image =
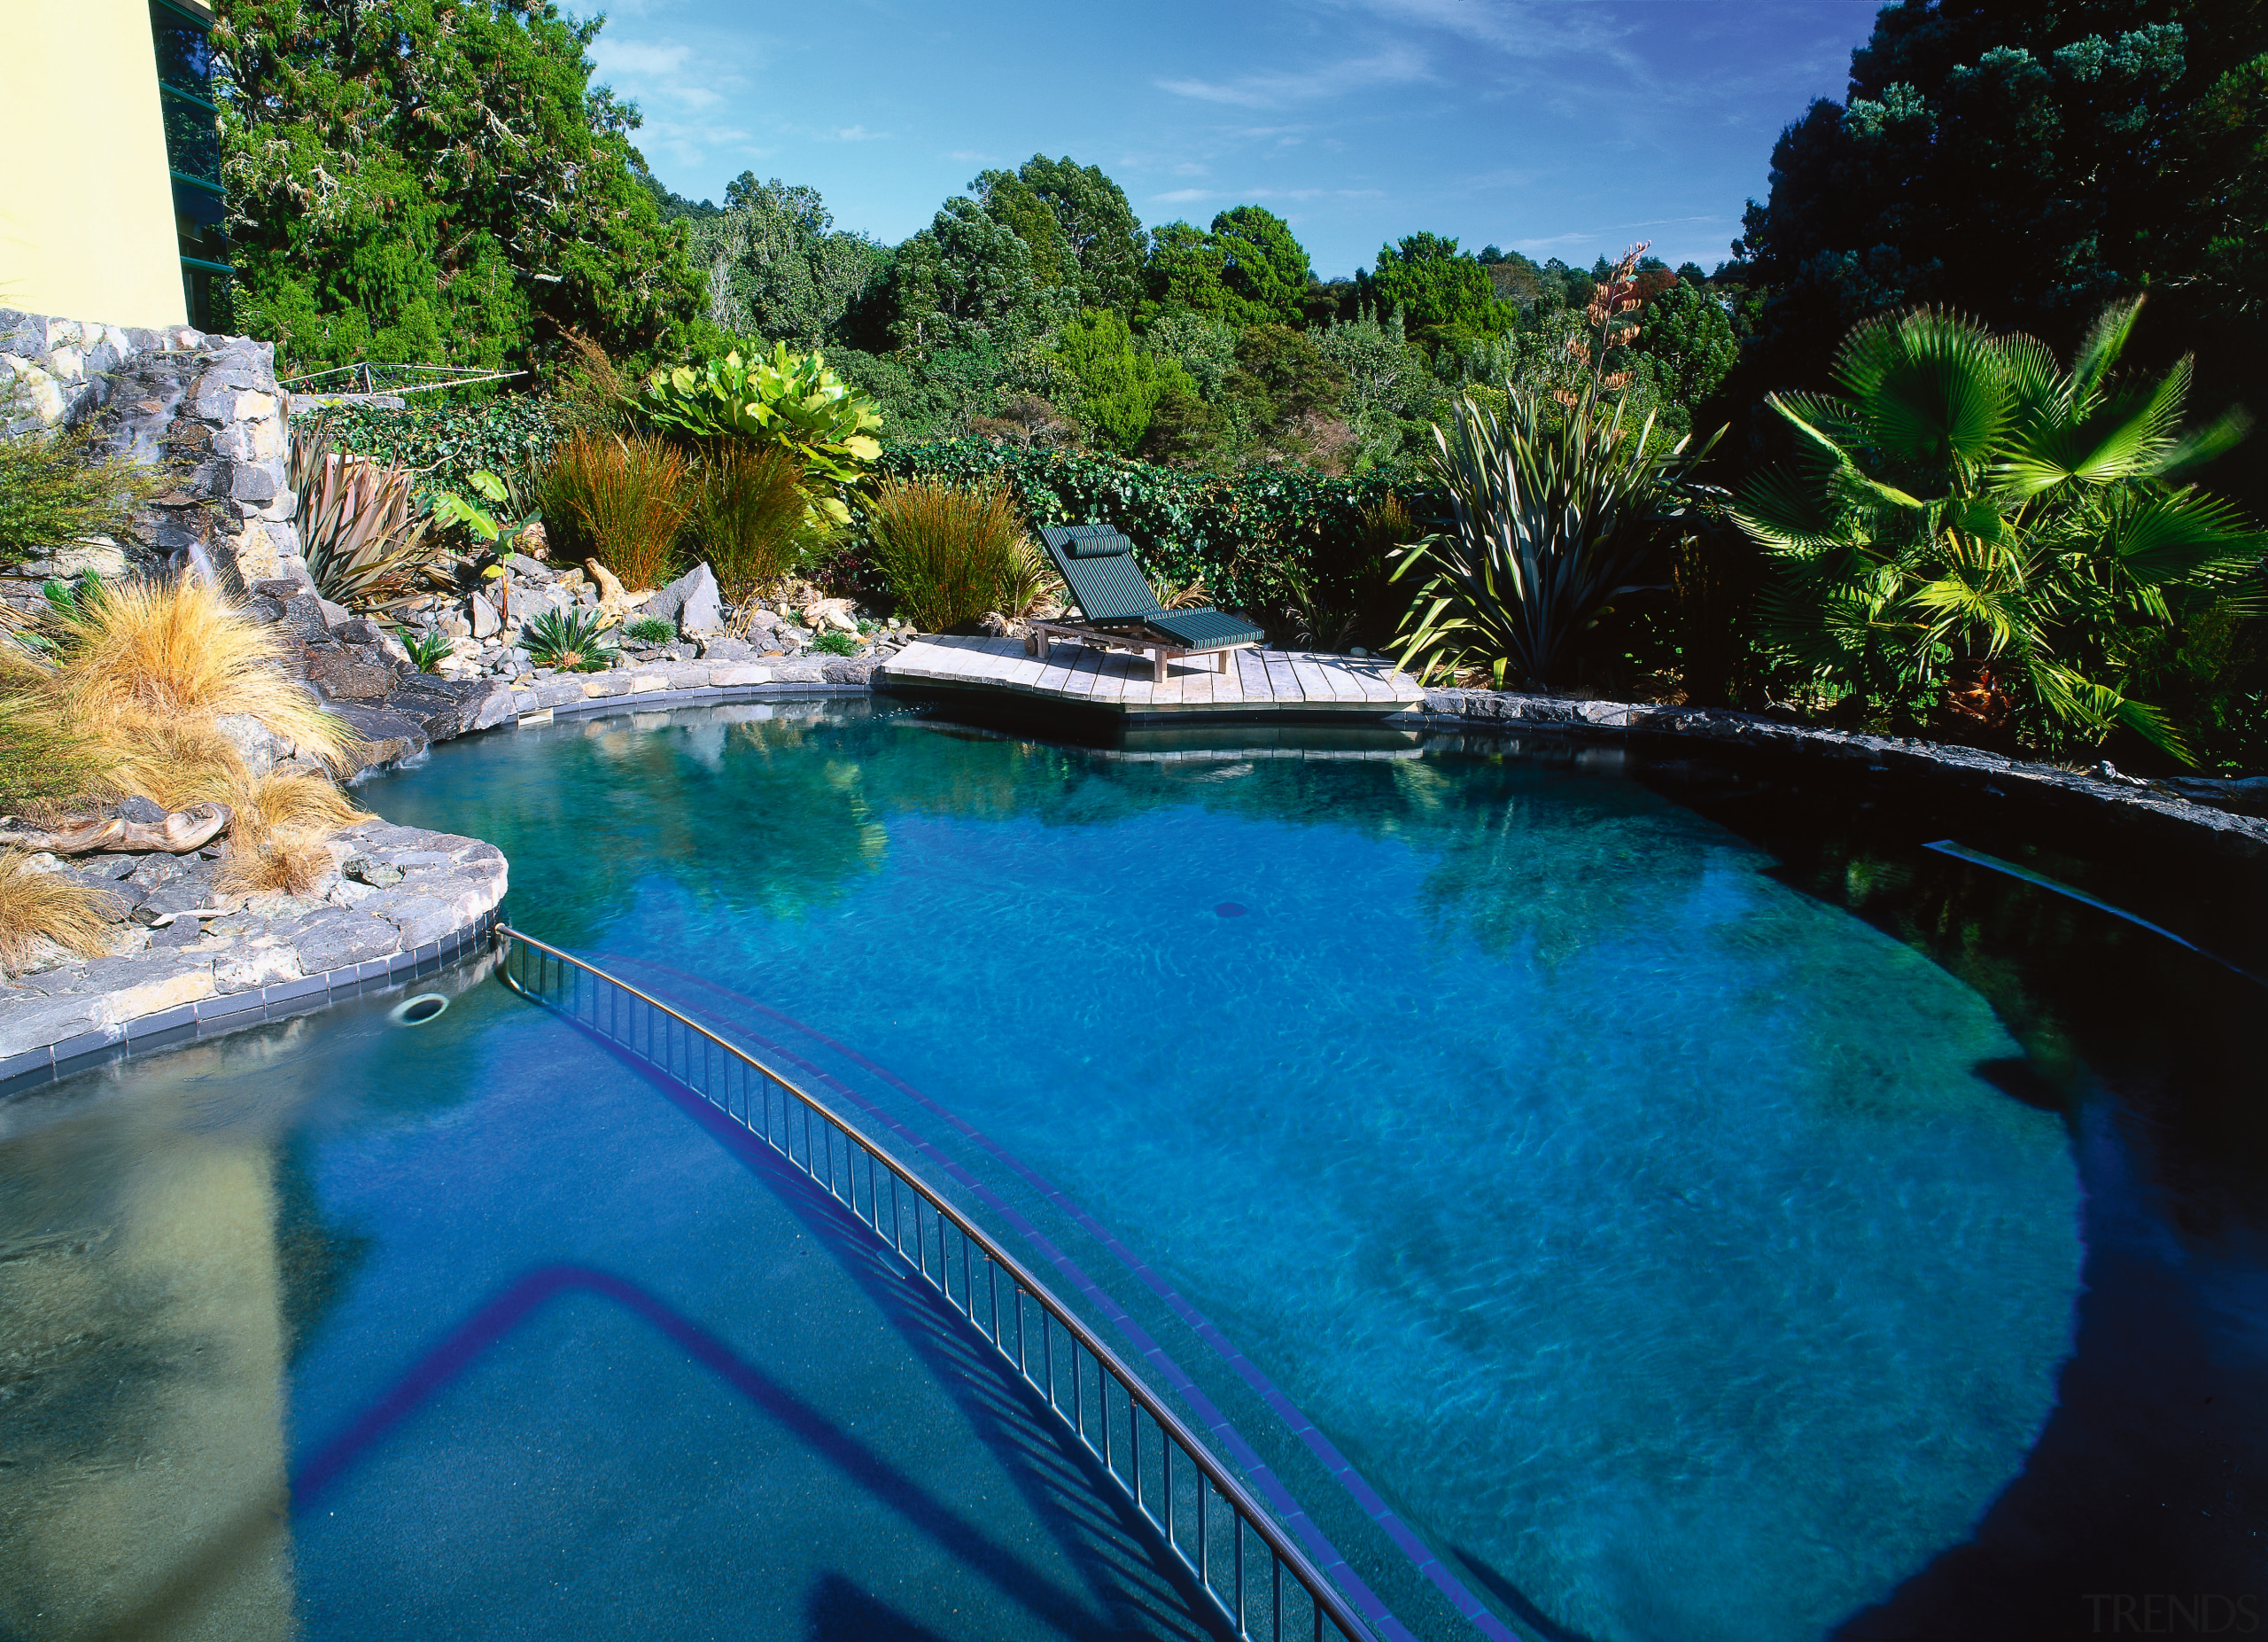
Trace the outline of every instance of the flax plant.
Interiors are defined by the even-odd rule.
[[[904,613],[923,631],[944,631],[1012,602],[1020,583],[1028,588],[1029,539],[1014,496],[998,484],[965,487],[940,482],[885,478],[866,509],[875,556]]]
[[[1401,552],[1392,580],[1428,572],[1397,633],[1398,665],[1423,676],[1479,668],[1501,689],[1510,679],[1545,689],[1565,679],[1580,637],[1616,599],[1658,584],[1644,578],[1650,557],[1686,508],[1690,472],[1716,439],[1692,451],[1688,439],[1659,452],[1651,450],[1652,416],[1635,432],[1624,427],[1621,407],[1601,403],[1612,377],[1601,376],[1557,414],[1546,411],[1542,397],[1509,384],[1503,417],[1466,397],[1457,401],[1454,431],[1434,427],[1433,475],[1452,502],[1451,527]]]

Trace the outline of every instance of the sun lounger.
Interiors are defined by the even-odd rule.
[[[1202,654],[1216,656],[1216,671],[1226,673],[1230,650],[1262,644],[1265,634],[1241,619],[1213,609],[1169,610],[1161,604],[1133,559],[1128,538],[1107,525],[1045,526],[1043,539],[1081,619],[1028,620],[1027,652],[1045,659],[1057,640],[1148,653],[1153,659],[1153,681],[1165,682],[1169,659]]]

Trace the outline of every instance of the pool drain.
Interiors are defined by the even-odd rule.
[[[431,1021],[444,1012],[448,1006],[448,999],[438,993],[426,993],[413,997],[396,1006],[390,1013],[390,1018],[397,1023],[408,1025],[418,1025]]]

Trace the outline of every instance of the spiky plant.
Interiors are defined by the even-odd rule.
[[[413,665],[420,673],[431,673],[453,653],[453,642],[448,635],[437,630],[423,634],[406,634],[401,636],[401,642]]]
[[[1503,418],[1467,397],[1457,401],[1454,432],[1436,427],[1433,472],[1453,505],[1451,528],[1402,552],[1392,579],[1428,572],[1396,635],[1400,667],[1421,673],[1480,668],[1502,689],[1509,681],[1547,687],[1565,678],[1581,636],[1615,600],[1649,587],[1648,564],[1686,502],[1681,486],[1715,439],[1693,450],[1688,439],[1661,452],[1651,449],[1652,416],[1635,431],[1624,426],[1620,404],[1607,405],[1596,384],[1557,413],[1546,412],[1542,396],[1511,385]]]
[[[536,665],[572,672],[601,671],[611,665],[615,651],[606,640],[597,614],[579,610],[571,611],[547,611],[523,626],[520,646]]]
[[[2034,339],[1994,334],[1963,316],[1924,308],[1868,323],[1851,333],[1835,369],[1843,397],[1790,393],[1767,399],[1802,442],[1798,463],[1763,472],[1744,490],[1736,518],[1767,551],[1774,575],[1763,602],[1769,635],[1826,683],[1876,714],[2013,728],[2091,745],[2122,726],[2179,759],[2188,754],[2164,712],[2135,695],[2137,665],[2149,643],[2186,618],[2256,609],[2265,537],[2229,504],[2177,481],[2184,469],[2233,443],[2240,428],[2228,419],[2186,437],[2180,429],[2191,370],[2186,358],[2155,381],[2121,381],[2112,374],[2141,306],[2139,300],[2107,310],[2067,370]]]
[[[413,595],[446,552],[430,517],[419,517],[413,506],[412,475],[405,469],[341,451],[328,412],[293,421],[291,432],[288,480],[297,497],[294,518],[310,574],[321,595],[352,610],[383,608]]]
[[[866,509],[875,556],[903,613],[923,631],[942,631],[1001,608],[1018,581],[1027,534],[1014,496],[996,484],[964,487],[944,482],[885,478]]]
[[[651,646],[669,643],[678,636],[676,626],[668,620],[653,617],[639,617],[625,623],[622,629],[624,636],[633,642]]]
[[[700,492],[687,522],[687,535],[711,567],[726,601],[736,604],[777,587],[805,557],[825,546],[835,526],[810,507],[802,460],[792,451],[778,446],[754,447],[727,440],[703,461],[699,474]]]
[[[674,565],[679,534],[699,494],[685,453],[656,437],[619,435],[580,431],[557,447],[539,474],[537,492],[548,533],[561,563],[596,557],[633,590],[657,586]]]

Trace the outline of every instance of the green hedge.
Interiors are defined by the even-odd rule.
[[[417,488],[423,495],[447,489],[470,495],[470,473],[480,469],[508,476],[545,457],[565,432],[554,401],[533,394],[508,393],[472,401],[447,402],[439,394],[414,399],[400,410],[360,407],[329,411],[340,448],[409,467],[418,475]]]
[[[1361,513],[1396,489],[1420,516],[1432,510],[1433,502],[1386,476],[1330,477],[1297,468],[1254,467],[1231,474],[1201,474],[1116,456],[998,443],[978,437],[887,447],[876,470],[882,474],[974,483],[997,479],[1016,493],[1032,525],[1089,522],[1115,525],[1133,541],[1145,569],[1153,578],[1180,584],[1200,576],[1221,608],[1276,608],[1284,598],[1285,568],[1327,587],[1353,576]]]

